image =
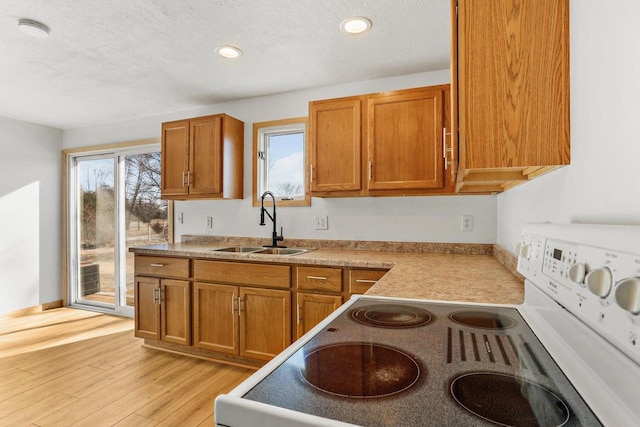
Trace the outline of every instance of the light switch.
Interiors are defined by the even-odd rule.
[[[315,217],[314,218],[314,229],[317,230],[327,230],[328,228],[328,216],[317,216]]]

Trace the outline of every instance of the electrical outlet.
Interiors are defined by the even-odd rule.
[[[206,227],[208,228],[212,228],[213,224],[213,218],[211,217],[206,217]]]
[[[461,231],[472,231],[473,229],[473,216],[471,215],[462,215],[461,218]]]
[[[178,215],[178,222],[181,224],[185,223],[184,222],[184,217],[183,212],[180,212]]]
[[[328,217],[326,216],[316,216],[315,218],[314,216],[314,221],[313,225],[315,230],[327,230],[328,228]]]

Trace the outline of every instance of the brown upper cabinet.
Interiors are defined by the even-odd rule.
[[[508,1],[488,0],[484,1],[464,0],[452,0],[453,27],[452,72],[452,85],[459,93],[452,98],[458,105],[460,163],[457,188],[460,193],[488,193],[501,191],[563,165],[570,163],[569,95],[569,0]]]
[[[455,189],[455,176],[449,160],[444,158],[445,154],[452,157],[457,156],[457,149],[453,148],[447,131],[450,127],[450,100],[449,85],[436,86],[309,102],[310,191],[312,195],[320,197],[367,196],[386,196],[453,193]]]
[[[161,191],[163,199],[228,199],[243,199],[244,123],[226,114],[215,115],[162,123],[162,182]]]

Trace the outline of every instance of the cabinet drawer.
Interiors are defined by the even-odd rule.
[[[143,256],[137,255],[135,258],[135,275],[148,275],[165,277],[184,278],[188,279],[190,275],[189,268],[189,264],[190,260],[186,258],[176,258],[149,256]]]
[[[349,294],[363,294],[381,278],[388,270],[350,270],[349,281]]]
[[[324,291],[335,292],[342,292],[342,269],[338,268],[318,267],[301,267],[303,266],[297,268],[297,289]]]
[[[194,265],[194,276],[196,280],[215,282],[262,286],[267,287],[290,288],[290,266],[280,265],[273,265],[233,262],[195,260]]]

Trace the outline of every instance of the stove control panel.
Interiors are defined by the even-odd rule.
[[[545,239],[534,235],[523,235],[521,241],[515,246],[516,255],[518,255],[518,271],[526,277],[532,276],[535,277],[542,273],[542,265],[545,246]]]
[[[518,271],[548,295],[605,338],[640,364],[640,245],[632,253],[598,244],[616,241],[609,235],[601,239],[587,234],[589,239],[581,239],[582,235],[578,232],[575,239],[571,240],[571,233],[559,232],[561,238],[555,237],[552,232],[546,235],[534,234],[524,232],[521,243],[536,249],[532,252],[539,251],[537,257],[526,257],[519,253]],[[640,242],[640,227],[622,227],[620,241]],[[557,231],[553,226],[550,231]],[[630,245],[622,245],[627,249]]]

